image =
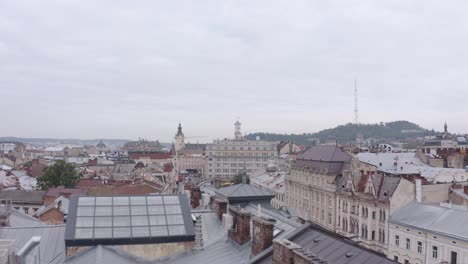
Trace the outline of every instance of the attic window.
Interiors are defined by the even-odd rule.
[[[387,196],[387,192],[384,192],[384,196]]]
[[[380,161],[379,166],[382,166],[382,162],[381,163]]]

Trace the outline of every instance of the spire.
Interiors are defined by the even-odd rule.
[[[445,120],[444,129],[444,133],[448,133],[448,128],[447,123]]]
[[[183,136],[182,127],[180,121],[178,127],[178,131],[176,135],[177,136]]]

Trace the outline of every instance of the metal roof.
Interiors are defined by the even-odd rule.
[[[274,197],[274,195],[267,191],[259,188],[252,185],[246,184],[239,184],[225,187],[215,190],[215,193],[222,198],[227,200],[230,202],[237,202],[257,200],[266,199],[270,199]]]
[[[462,240],[468,241],[468,210],[463,210],[443,207],[435,205],[426,205],[415,202],[411,202],[406,206],[394,212],[390,217],[389,222],[432,232],[437,233]]]
[[[290,241],[302,246],[305,252],[312,254],[324,261],[323,263],[332,264],[376,264],[374,263],[384,264],[397,263],[389,259],[387,259],[385,255],[381,255],[357,245],[355,242],[348,240],[346,238],[311,224],[286,237]],[[264,252],[252,260],[250,263],[272,263],[272,252],[271,247]]]
[[[29,227],[42,226],[46,225],[46,224],[37,219],[33,217],[23,213],[15,209],[12,209],[10,217],[10,226],[13,227]]]
[[[65,258],[65,245],[64,241],[65,231],[65,225],[43,225],[45,226],[23,227],[5,227],[0,229],[0,239],[6,239],[15,240],[14,245],[15,251],[17,252],[34,236],[40,236],[41,238],[39,248],[40,246],[40,255],[41,263],[48,264],[62,264]]]
[[[313,146],[303,153],[304,154],[299,155],[297,159],[305,160],[309,160],[329,162],[343,162],[350,161],[352,157],[351,155],[345,152],[342,148],[335,146],[329,146],[323,145],[325,146]]]
[[[71,196],[67,221],[66,246],[91,246],[100,244],[109,245],[149,244],[194,241],[195,235],[187,195],[151,195],[149,196],[108,196],[104,197],[82,196]]]

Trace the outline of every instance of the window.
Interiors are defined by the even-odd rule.
[[[372,219],[376,219],[376,213],[374,210],[372,213]]]
[[[406,241],[406,249],[409,250],[410,250],[410,246],[411,242],[409,238],[407,238]]]
[[[398,262],[399,259],[398,256],[394,256],[394,261]]]
[[[422,255],[422,242],[420,241],[417,242],[417,248],[418,246],[417,251],[420,255],[421,253]]]
[[[405,259],[404,264],[410,264],[409,260],[407,259]]]
[[[375,231],[372,231],[371,236],[371,240],[375,240]]]
[[[395,245],[398,246],[399,246],[399,235],[395,235]]]
[[[438,257],[438,248],[437,246],[433,246],[432,249],[432,257],[435,259],[439,258]]]
[[[450,264],[457,264],[457,252],[451,251],[450,258]]]

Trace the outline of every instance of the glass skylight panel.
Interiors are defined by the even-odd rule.
[[[149,214],[147,212],[147,206],[131,206],[131,215],[145,215]]]
[[[181,212],[181,210],[180,205],[165,205],[165,213],[168,214],[180,214]]]
[[[161,205],[163,204],[162,197],[160,196],[149,196],[148,195],[147,200],[148,205]]]
[[[147,226],[148,224],[148,216],[132,216],[131,219],[132,226]]]
[[[184,225],[172,225],[168,226],[169,231],[169,235],[184,235],[186,234],[185,227]]]
[[[93,238],[93,229],[91,228],[76,228],[75,231],[75,238],[80,239],[89,239]]]
[[[94,238],[112,238],[112,228],[95,228],[94,231]]]
[[[112,227],[112,217],[94,217],[95,221],[94,226],[97,227]]]
[[[113,237],[116,238],[130,238],[131,236],[131,228],[129,227],[114,227],[113,230]]]
[[[166,225],[166,217],[163,215],[150,215],[149,218],[149,223],[151,226],[160,225]]]
[[[112,220],[113,220],[113,224],[114,228],[116,226],[122,227],[120,226],[130,226],[131,224],[130,216],[114,216]]]
[[[166,236],[168,235],[168,231],[167,226],[151,226],[150,228],[151,232],[151,236],[155,237],[162,236]]]
[[[146,205],[146,197],[134,196],[136,197],[130,197],[130,202],[132,206],[135,205]]]
[[[112,207],[108,206],[97,206],[95,209],[95,215],[98,216],[112,216]]]
[[[95,205],[96,204],[98,206],[111,206],[112,204],[112,197],[96,197]]]
[[[148,214],[153,215],[161,215],[165,214],[165,211],[163,206],[148,206]]]
[[[145,227],[132,227],[132,236],[135,237],[145,237],[150,236],[149,227],[147,226]]]
[[[166,215],[167,220],[168,224],[172,224],[176,225],[180,224],[184,224],[183,218],[182,215]]]
[[[118,215],[116,216],[123,215],[130,215],[130,210],[129,206],[114,206],[113,209],[113,214],[114,216]]]
[[[114,206],[119,205],[129,205],[129,197],[113,197],[113,204]]]
[[[95,197],[79,197],[78,204],[80,206],[94,206],[95,202]]]
[[[78,207],[77,212],[77,216],[94,216],[94,207],[91,207],[87,206],[85,207]]]
[[[77,217],[76,220],[76,227],[93,227],[94,225],[94,218],[92,217]]]
[[[179,204],[179,197],[177,196],[163,196],[164,202],[164,204]]]

